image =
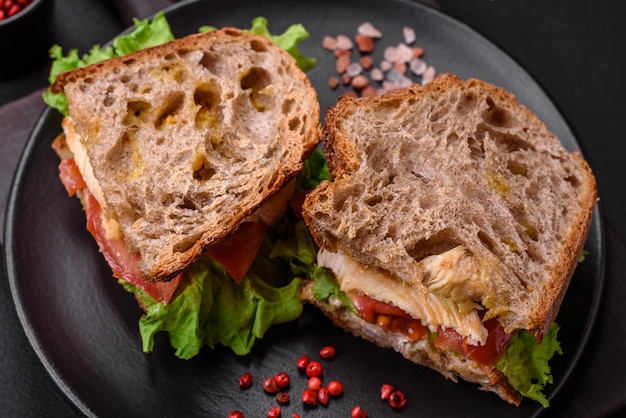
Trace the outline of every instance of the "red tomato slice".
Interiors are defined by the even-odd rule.
[[[86,184],[73,158],[69,159],[64,159],[60,162],[58,167],[59,171],[59,176],[62,183],[68,192],[69,196],[73,196],[76,192],[76,191],[86,187]]]
[[[261,221],[256,222],[246,222],[240,225],[238,229],[225,238],[218,246],[207,251],[206,254],[222,265],[236,282],[239,284],[249,269],[261,246],[268,228],[266,224]]]
[[[484,366],[490,366],[496,363],[500,358],[506,349],[511,338],[511,334],[505,333],[503,328],[495,318],[482,322],[488,332],[488,336],[484,345],[472,345],[468,343],[467,338],[462,336],[452,329],[441,329],[435,342],[436,347],[446,349],[453,349],[463,354],[470,359]]]
[[[400,332],[406,335],[413,341],[417,341],[428,334],[428,328],[421,323],[421,321],[414,318],[401,309],[391,304],[379,301],[363,294],[356,294],[351,299],[357,311],[365,320],[372,323],[375,322],[379,325],[396,332]]]
[[[112,270],[114,277],[122,279],[140,288],[157,301],[166,304],[170,302],[180,281],[181,274],[168,282],[154,282],[145,280],[138,269],[137,264],[140,258],[140,253],[129,253],[123,239],[109,239],[103,226],[101,215],[101,208],[98,202],[92,194],[86,189],[86,197],[83,202],[87,219],[87,228],[98,244],[100,251],[104,256]]]

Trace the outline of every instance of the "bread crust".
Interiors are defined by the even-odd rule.
[[[216,31],[190,35],[171,42],[60,74],[50,89],[55,93],[64,92],[68,99],[70,119],[90,160],[96,180],[102,188],[105,202],[100,202],[106,217],[118,220],[128,251],[141,253],[140,270],[147,280],[169,280],[232,232],[269,198],[283,188],[301,170],[303,162],[321,140],[320,111],[316,92],[293,58],[266,38],[228,27]]]
[[[326,112],[323,145],[332,178],[307,196],[303,209],[303,216],[318,246],[335,252],[337,248],[363,264],[383,269],[409,285],[423,290],[421,273],[416,266],[420,258],[462,244],[481,260],[487,291],[480,302],[488,309],[486,318],[497,317],[507,332],[526,328],[541,340],[556,316],[583,247],[596,201],[596,182],[589,166],[578,152],[570,153],[534,114],[503,89],[476,79],[464,81],[447,73],[424,86],[415,85],[403,90],[372,98],[343,97]]]

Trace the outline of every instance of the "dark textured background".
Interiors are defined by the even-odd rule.
[[[584,153],[598,178],[601,206],[605,219],[607,249],[605,297],[590,344],[556,404],[546,412],[548,416],[596,417],[617,414],[626,407],[626,266],[626,223],[624,207],[626,203],[625,176],[626,139],[622,127],[626,114],[626,90],[622,78],[626,71],[626,3],[620,0],[592,1],[572,0],[438,0],[443,11],[481,33],[519,62],[537,81],[561,111],[580,141]],[[78,412],[51,380],[30,346],[19,323],[3,271],[0,288],[0,415],[9,417],[78,416]],[[105,42],[130,24],[128,12],[118,11],[122,0],[56,0],[54,4],[54,38],[49,41],[84,52],[94,44]],[[40,67],[11,80],[0,81],[0,106],[22,99],[0,109],[0,121],[6,130],[24,131],[24,140],[30,128],[9,117],[17,109],[20,116],[34,118],[44,108],[23,97],[47,86],[48,62],[44,59]],[[7,142],[0,136],[0,191],[6,193],[17,155],[23,144]],[[169,3],[162,0],[151,2],[151,6]],[[0,199],[4,208],[4,194]]]

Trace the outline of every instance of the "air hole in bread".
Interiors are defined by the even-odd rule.
[[[441,254],[450,250],[460,245],[461,244],[453,230],[449,229],[443,229],[438,231],[426,239],[414,244],[411,248],[406,248],[407,254],[417,261],[432,255]]]
[[[272,78],[269,72],[262,68],[258,67],[254,67],[241,77],[240,84],[241,88],[246,91],[250,90],[250,102],[255,109],[262,112],[268,109],[272,102],[272,95],[269,87],[272,82]]]
[[[174,60],[176,58],[175,55],[176,54],[171,53],[170,54],[166,54],[164,57],[165,60],[170,61]]]
[[[487,104],[487,109],[483,111],[482,118],[485,122],[492,126],[498,127],[502,127],[511,126],[513,119],[510,114],[506,110],[496,106],[492,98],[490,97],[486,97],[485,101]]]
[[[364,198],[364,203],[371,207],[375,206],[383,201],[383,198],[379,195],[372,195],[374,196],[369,196]]]
[[[128,83],[131,79],[131,78],[128,74],[124,74],[120,76],[119,80],[124,84]]]
[[[250,43],[250,48],[256,52],[267,52],[267,45],[262,42],[258,40],[252,40]]]
[[[172,124],[176,122],[175,116],[182,107],[184,103],[185,94],[181,91],[175,91],[168,94],[163,103],[158,110],[157,115],[154,121],[154,125],[157,129],[162,128],[164,124]]]
[[[135,63],[137,61],[133,58],[129,59],[127,59],[123,61],[123,64],[129,66]]]
[[[566,181],[572,185],[572,187],[577,188],[579,187],[581,183],[578,177],[572,175],[567,177],[566,176],[565,181]]]
[[[454,132],[450,132],[446,137],[446,143],[447,147],[450,147],[457,143],[459,139],[459,136]]]
[[[511,160],[507,162],[507,168],[512,174],[521,176],[526,177],[528,176],[528,169],[527,165],[519,161],[515,160]]]
[[[204,155],[197,155],[193,163],[193,178],[200,181],[204,181],[208,180],[215,175],[216,171],[209,163]]]
[[[478,237],[481,242],[486,249],[493,253],[495,249],[495,245],[493,241],[489,235],[485,232],[480,230],[477,234]]]
[[[295,117],[289,121],[289,129],[292,131],[296,131],[301,124],[301,120],[299,118]]]
[[[512,135],[502,134],[493,133],[498,147],[510,153],[516,152],[522,150],[526,151],[529,150],[535,151],[533,146],[527,142],[517,137]]]
[[[442,106],[440,107],[429,114],[429,118],[430,122],[436,122],[442,119],[450,112],[450,108],[447,106]]]
[[[143,123],[148,122],[150,114],[151,104],[145,101],[129,101],[127,103],[126,114],[123,120],[123,124],[126,126],[132,126],[137,127]]]
[[[539,237],[538,230],[526,217],[523,209],[515,206],[510,209],[510,211],[513,217],[517,223],[519,227],[516,229],[521,238],[526,242],[528,242],[522,238],[526,237],[533,241],[537,241]]]
[[[198,129],[215,128],[221,122],[222,116],[219,106],[221,99],[221,86],[216,82],[212,80],[210,82],[204,83],[197,87],[194,93],[194,103],[200,107],[195,116],[195,124]]]
[[[484,142],[482,138],[477,138],[472,136],[468,138],[468,146],[470,150],[470,157],[474,160],[481,160],[485,158],[485,153]]]
[[[457,104],[456,108],[456,112],[462,116],[467,115],[475,109],[477,101],[476,95],[472,92],[468,92],[461,97]]]
[[[115,102],[116,101],[116,97],[114,95],[108,94],[104,97],[103,104],[106,107],[112,106]]]
[[[291,113],[294,108],[295,102],[296,101],[292,98],[288,98],[290,99],[287,99],[283,102],[282,111],[284,115]]]
[[[233,141],[236,141],[236,138],[231,134],[219,135],[212,133],[207,136],[205,143],[205,148],[209,153],[213,152],[217,152],[222,158],[230,159],[234,157],[233,148],[234,148]]]
[[[223,62],[222,58],[220,55],[208,52],[204,52],[202,57],[198,63],[215,75],[227,75],[228,72],[227,67]]]

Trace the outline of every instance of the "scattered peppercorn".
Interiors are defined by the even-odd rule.
[[[251,373],[247,372],[240,377],[239,381],[239,385],[241,389],[246,389],[250,388],[253,382],[252,375]]]
[[[317,393],[317,398],[320,403],[324,405],[328,405],[329,399],[330,394],[328,389],[321,387]]]
[[[306,375],[309,377],[320,377],[323,373],[323,367],[320,362],[314,361],[312,361],[307,365],[306,370]]]
[[[244,414],[240,411],[236,410],[229,413],[228,418],[244,418]]]
[[[286,388],[289,386],[290,382],[290,378],[288,374],[283,372],[281,372],[274,376],[274,380],[275,380],[278,387],[281,388]]]
[[[368,414],[367,412],[363,410],[360,406],[354,406],[351,412],[351,417],[354,418],[367,418]]]
[[[318,377],[313,377],[308,380],[307,384],[307,388],[311,390],[318,391],[322,386],[322,380]]]
[[[324,346],[320,351],[320,357],[324,359],[332,359],[335,357],[336,351],[334,347],[330,346]]]
[[[288,393],[284,392],[278,392],[280,393],[276,394],[276,399],[278,403],[282,405],[286,404],[290,402],[290,396]]]
[[[381,388],[381,399],[384,400],[388,400],[391,394],[395,389],[394,387],[388,384],[383,384]]]
[[[310,406],[316,406],[317,404],[317,394],[314,390],[307,389],[303,391],[302,396],[302,402],[307,405]]]
[[[297,361],[297,368],[300,370],[306,370],[307,366],[309,365],[310,361],[309,357],[306,355],[302,355]]]
[[[266,393],[271,394],[275,394],[281,391],[277,384],[274,378],[275,377],[269,377],[263,380],[263,388]]]
[[[331,395],[335,397],[340,396],[343,392],[343,385],[341,382],[337,381],[332,381],[328,383],[328,390],[330,394]]]
[[[279,407],[272,407],[268,410],[267,415],[267,417],[270,418],[279,418],[281,415],[281,408]]]
[[[27,7],[33,0],[0,0],[0,20],[6,19],[15,15]]]
[[[394,390],[389,396],[389,397],[388,401],[390,406],[395,409],[395,408],[399,408],[403,407],[406,403],[406,399],[404,395],[401,391],[397,390]]]

